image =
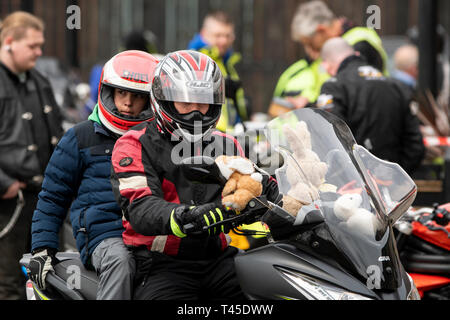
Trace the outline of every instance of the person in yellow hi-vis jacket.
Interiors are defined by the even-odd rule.
[[[363,27],[353,27],[346,18],[336,17],[324,2],[316,0],[303,3],[298,7],[291,24],[291,31],[292,39],[302,44],[308,57],[298,61],[286,69],[279,79],[274,92],[274,97],[284,98],[298,108],[304,107],[310,103],[315,103],[319,95],[322,84],[331,77],[326,72],[321,66],[320,51],[324,42],[333,37],[342,37],[367,60],[368,64],[382,71],[387,76],[387,55],[382,45],[382,41],[374,29]]]
[[[234,28],[234,24],[230,17],[223,11],[214,11],[205,16],[201,30],[194,37],[188,45],[188,49],[199,51],[211,57],[218,65],[225,79],[226,97],[226,102],[222,107],[222,113],[216,128],[221,131],[233,130],[235,124],[249,120],[250,113],[249,106],[245,98],[242,83],[236,70],[236,66],[241,60],[241,55],[233,51],[232,46],[235,39]]]

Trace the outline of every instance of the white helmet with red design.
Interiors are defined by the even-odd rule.
[[[165,132],[169,133],[177,139],[185,139],[196,142],[214,129],[220,117],[222,105],[225,100],[225,86],[222,74],[217,64],[208,56],[200,52],[188,50],[181,50],[168,54],[161,60],[156,69],[150,96],[152,106],[158,126]],[[186,114],[180,114],[174,106],[174,102],[209,104],[209,109],[205,115],[198,111],[193,111]]]
[[[137,117],[121,114],[118,110],[114,102],[114,88],[117,88],[128,91],[148,95],[151,89],[151,85],[158,60],[150,54],[139,50],[128,50],[117,54],[106,63],[103,69],[99,85],[98,101],[99,113],[99,118],[103,125],[116,134],[122,135],[132,127],[144,121],[148,121],[153,119],[154,115],[149,103]]]

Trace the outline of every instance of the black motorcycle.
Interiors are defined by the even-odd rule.
[[[417,190],[415,184],[400,166],[378,159],[356,143],[349,129],[344,122],[329,113],[314,109],[300,109],[281,116],[267,123],[266,134],[272,149],[284,158],[283,165],[275,172],[283,200],[279,203],[272,203],[262,196],[251,200],[244,211],[224,221],[208,226],[212,229],[222,223],[232,227],[259,221],[265,223],[270,230],[266,234],[269,244],[238,253],[235,258],[236,271],[241,287],[248,299],[327,300],[414,300],[420,297],[412,279],[403,268],[397,249],[393,228],[394,223],[405,213],[415,199]],[[47,276],[48,289],[42,292],[29,280],[30,299],[96,299],[96,273],[84,269],[76,253],[60,253],[56,255],[60,261]],[[297,131],[301,122],[305,125],[310,137],[310,146],[306,143],[308,153],[313,152],[321,163],[326,163],[326,172],[317,186],[317,179],[311,179],[311,166],[296,155],[291,139],[286,138],[286,125]],[[190,160],[182,164],[193,180],[204,181],[214,180],[219,171],[211,157]],[[286,207],[288,196],[295,199],[293,190],[297,180],[316,192],[311,194],[312,200],[309,204],[302,204],[295,213]],[[21,264],[27,266],[31,255],[24,255]],[[203,232],[188,224],[184,229],[194,232]],[[299,139],[309,139],[307,135],[299,135]]]

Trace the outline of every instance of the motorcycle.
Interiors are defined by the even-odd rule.
[[[411,208],[395,225],[397,245],[400,254],[400,258],[405,268],[413,279],[418,289],[421,298],[425,300],[450,300],[450,211],[450,204],[445,204],[440,206],[436,204],[434,207],[427,207],[416,209]]]
[[[203,232],[223,224],[235,229],[241,225],[261,221],[268,227],[267,236],[268,244],[245,251],[241,250],[235,257],[235,268],[242,290],[249,300],[267,299],[288,300],[419,300],[420,296],[412,279],[403,267],[397,249],[393,226],[412,204],[418,190],[412,180],[399,165],[380,160],[356,143],[347,125],[340,119],[325,111],[313,109],[298,109],[268,122],[265,132],[272,148],[284,157],[283,165],[275,170],[280,192],[284,196],[281,203],[273,203],[262,196],[252,199],[243,211],[224,220],[199,230],[194,231],[195,225],[184,225],[186,232]],[[325,160],[328,168],[325,179],[329,187],[319,191],[312,203],[303,205],[294,215],[284,207],[285,196],[289,194],[291,187],[288,174],[294,170],[299,177],[307,178],[303,163],[297,160],[282,129],[284,125],[295,127],[301,121],[305,122],[311,134],[311,149],[321,160]],[[83,268],[76,253],[57,253],[59,262],[47,276],[47,290],[41,291],[29,280],[30,299],[95,299],[96,274]],[[220,171],[212,158],[199,156],[187,160],[181,164],[190,180],[208,183],[214,181],[222,183]],[[337,205],[355,203],[354,212],[359,221],[355,222],[337,215]],[[20,260],[22,265],[27,266],[30,258],[29,253]]]

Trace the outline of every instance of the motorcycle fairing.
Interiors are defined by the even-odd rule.
[[[414,199],[416,192],[415,184],[399,165],[378,159],[356,143],[349,128],[342,120],[328,112],[322,110],[306,108],[293,111],[272,121],[267,125],[266,134],[272,148],[281,154],[285,160],[283,166],[275,171],[280,191],[283,195],[287,195],[291,187],[287,173],[288,165],[294,166],[300,178],[308,176],[302,168],[302,164],[297,161],[288,140],[283,132],[283,126],[288,125],[295,129],[295,124],[302,121],[306,123],[311,137],[311,150],[317,154],[321,161],[326,161],[328,168],[324,183],[337,187],[335,192],[318,190],[319,196],[309,206],[305,206],[298,212],[295,224],[299,221],[298,217],[302,214],[301,224],[313,231],[314,240],[302,244],[308,246],[315,242],[317,251],[324,257],[333,258],[356,277],[364,280],[368,283],[373,282],[376,289],[395,290],[402,285],[401,273],[402,267],[399,259],[389,218],[391,212],[400,210]],[[364,234],[361,228],[352,226],[335,214],[334,206],[338,199],[349,192],[348,187],[351,183],[361,201],[357,209],[365,213],[366,217],[372,215],[373,231],[369,226]],[[312,207],[311,214],[316,215],[314,219],[308,219],[308,212],[301,211]],[[297,225],[292,231],[290,238],[301,233]],[[297,237],[297,241],[301,242],[302,237]],[[321,212],[318,218],[316,211]]]

